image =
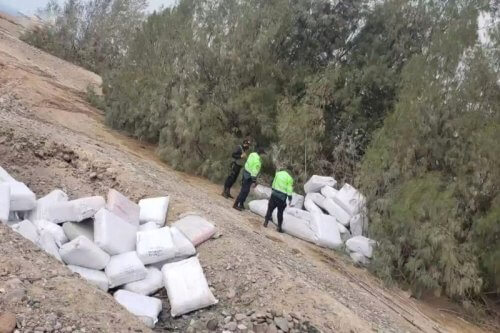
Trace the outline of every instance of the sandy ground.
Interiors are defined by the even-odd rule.
[[[367,271],[353,266],[345,254],[324,249],[275,232],[274,228],[262,229],[261,219],[248,212],[238,212],[231,209],[231,202],[220,197],[220,187],[205,180],[174,171],[157,159],[153,148],[104,127],[102,114],[85,102],[85,92],[88,85],[99,87],[100,77],[27,45],[17,39],[21,27],[0,17],[0,164],[18,179],[25,181],[40,197],[55,188],[62,188],[73,198],[89,195],[104,195],[112,186],[135,200],[148,196],[169,194],[172,198],[168,221],[173,222],[180,214],[190,211],[198,212],[214,223],[223,236],[205,243],[197,249],[208,280],[220,304],[177,319],[170,318],[168,301],[163,290],[158,296],[163,298],[164,310],[155,331],[204,331],[208,320],[215,319],[222,323],[231,314],[271,310],[297,313],[302,321],[322,332],[475,332],[495,331],[492,325],[477,326],[444,310],[411,298],[403,290],[387,288]],[[16,313],[20,332],[48,331],[107,332],[148,331],[145,327],[113,301],[112,297],[88,285],[61,265],[6,228],[0,225],[0,310]],[[71,156],[69,163],[64,155]]]

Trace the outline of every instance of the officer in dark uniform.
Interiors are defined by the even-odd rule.
[[[232,159],[230,170],[230,174],[227,178],[224,185],[224,189],[221,195],[227,198],[233,198],[230,193],[231,188],[236,181],[241,170],[244,164],[245,160],[247,156],[247,152],[250,147],[250,140],[248,138],[244,140],[242,145],[237,146],[235,150],[232,154]]]

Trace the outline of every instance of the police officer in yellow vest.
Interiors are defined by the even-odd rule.
[[[283,221],[283,212],[287,205],[287,197],[290,203],[291,202],[293,190],[293,179],[287,171],[281,170],[276,173],[272,185],[272,194],[268,204],[267,212],[264,223],[264,227],[267,227],[268,223],[272,218],[272,214],[274,209],[278,208],[278,232],[283,233],[282,227]]]
[[[242,186],[239,194],[233,206],[234,209],[240,210],[240,211],[244,209],[244,204],[249,193],[251,185],[256,183],[256,179],[259,174],[261,169],[262,163],[260,155],[264,154],[265,152],[263,148],[258,148],[256,153],[255,151],[249,155],[245,164],[242,179]]]

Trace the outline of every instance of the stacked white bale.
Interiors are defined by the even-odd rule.
[[[84,279],[91,284],[106,292],[109,288],[109,283],[108,279],[106,275],[103,271],[91,269],[79,266],[71,265],[66,266],[73,272],[78,274]]]
[[[357,214],[352,217],[349,222],[349,226],[352,236],[361,236],[365,227],[365,219],[363,214]]]
[[[83,236],[93,242],[94,240],[94,225],[92,220],[86,220],[78,223],[73,222],[69,222],[63,223],[62,227],[67,237],[70,241],[80,236]]]
[[[0,168],[0,182],[7,182],[14,181],[16,180],[12,177],[10,175],[6,170],[1,167]]]
[[[165,227],[158,229],[137,232],[136,241],[136,245],[137,255],[144,264],[151,264],[172,259],[175,257],[175,247],[169,227]]]
[[[258,184],[253,190],[253,193],[256,198],[259,199],[270,199],[270,198],[272,194],[272,189],[269,187]]]
[[[357,190],[351,185],[346,183],[338,192],[332,199],[347,212],[352,216],[363,212],[366,201],[365,197]]]
[[[108,278],[110,289],[128,283],[141,280],[145,278],[147,274],[147,270],[135,251],[124,253],[112,256],[105,268],[105,273]]]
[[[38,230],[35,225],[28,220],[23,220],[23,221],[13,224],[12,227],[13,230],[21,235],[25,238],[36,244],[38,244],[37,243],[39,239],[39,235]]]
[[[315,243],[315,231],[312,225],[310,220],[299,218],[295,215],[290,214],[287,212],[295,210],[293,208],[285,211],[283,218],[283,223],[282,228],[284,232],[290,235],[309,242]],[[277,222],[277,218],[275,218],[276,224]]]
[[[175,227],[185,235],[191,242],[195,246],[197,246],[209,239],[215,234],[216,230],[215,226],[202,217],[195,215],[187,215],[173,224],[174,228]]]
[[[139,201],[140,213],[139,220],[141,224],[152,222],[156,223],[160,227],[164,226],[166,221],[168,211],[169,203],[169,196],[161,197],[143,199]]]
[[[352,216],[330,198],[326,198],[320,194],[312,194],[312,199],[314,202],[316,204],[324,210],[330,215],[336,218],[337,221],[341,223],[345,226],[348,226],[350,220]]]
[[[267,212],[268,202],[270,202],[266,199],[262,199],[260,200],[254,200],[249,202],[249,209],[254,213],[261,216],[261,217],[265,217],[265,216]]]
[[[338,190],[330,186],[324,186],[320,191],[323,196],[327,198],[332,198],[337,196]]]
[[[36,207],[36,196],[24,183],[16,181],[9,181],[10,189],[10,211],[30,211]]]
[[[45,211],[47,215],[47,220],[58,224],[66,222],[80,222],[86,219],[93,217],[99,210],[105,206],[105,201],[103,197],[99,196],[83,198],[70,201],[54,203],[47,207]]]
[[[140,209],[139,205],[133,202],[119,192],[111,188],[108,193],[107,200],[106,208],[127,222],[137,227],[139,226]]]
[[[50,233],[53,237],[58,247],[62,247],[61,246],[69,241],[63,229],[60,225],[44,220],[40,219],[38,220],[34,220],[33,224],[36,226],[40,234],[42,234],[42,232],[46,232]]]
[[[168,296],[171,307],[171,314],[173,318],[193,311],[219,303],[213,295],[209,287],[201,266],[197,257],[193,257],[185,260],[164,265],[162,269],[165,287],[167,291]]]
[[[29,220],[34,222],[38,220],[47,220],[48,218],[46,211],[49,206],[56,203],[61,202],[67,202],[68,198],[67,194],[62,191],[63,190],[56,189],[45,196],[37,200],[36,208],[29,213],[28,218]]]
[[[128,283],[123,286],[123,289],[139,294],[143,295],[148,296],[153,294],[164,286],[163,281],[163,277],[161,272],[158,268],[154,267],[147,267],[147,274],[144,279],[133,282]]]
[[[0,183],[0,223],[6,223],[9,221],[10,205],[10,185],[7,183]]]
[[[138,227],[138,231],[142,231],[153,230],[159,229],[160,227],[157,223],[153,222],[149,222],[142,224]]]
[[[357,253],[353,255],[351,254],[351,258],[358,263],[365,264],[369,262],[369,258],[371,258],[373,254],[373,248],[376,243],[372,240],[363,236],[356,236],[349,239],[346,243],[346,247],[348,251],[352,253]]]
[[[304,200],[305,200],[304,196],[301,195],[293,192],[292,197],[289,207],[291,207],[301,209],[304,207]]]
[[[309,180],[304,186],[304,190],[306,194],[315,192],[319,192],[324,186],[329,186],[334,187],[337,183],[335,179],[332,177],[313,175]]]
[[[95,216],[94,227],[94,243],[111,255],[115,255],[127,252],[134,251],[136,246],[136,241],[137,227],[125,221],[113,213],[104,208],[103,208],[97,212]]]
[[[311,213],[322,213],[322,211],[320,207],[314,202],[313,198],[314,198],[319,194],[315,193],[308,193],[305,198],[304,205],[305,209]]]
[[[180,231],[174,226],[170,228],[170,231],[175,251],[174,259],[184,259],[196,255],[196,249],[189,239]]]
[[[38,240],[38,246],[42,249],[47,253],[55,258],[62,263],[62,259],[59,253],[59,248],[53,236],[50,232],[46,231],[42,231]]]
[[[110,256],[104,251],[87,238],[83,236],[80,236],[75,239],[65,244],[61,247],[59,252],[63,261],[67,264],[69,264],[97,270],[101,270],[104,269],[110,260]]]
[[[152,297],[142,295],[131,292],[127,290],[118,290],[114,295],[115,300],[121,305],[125,308],[131,313],[138,317],[147,327],[153,328],[158,320],[158,316],[162,309],[162,303],[160,299]]]
[[[338,229],[336,220],[331,216],[325,214],[319,213],[312,213],[311,225],[313,229],[315,237],[315,243],[320,246],[333,249],[339,249],[343,244],[340,233]]]
[[[347,228],[342,224],[340,222],[336,221],[337,226],[341,236],[341,238],[344,243],[349,239],[352,237],[352,236],[348,228]]]

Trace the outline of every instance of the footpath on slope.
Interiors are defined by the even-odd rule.
[[[174,221],[177,216],[188,211],[197,211],[216,223],[223,236],[216,241],[203,244],[199,252],[207,278],[220,302],[217,306],[173,320],[165,308],[155,331],[204,331],[209,319],[217,319],[223,325],[226,319],[233,320],[236,314],[247,314],[253,311],[294,312],[323,332],[480,332],[484,330],[446,312],[436,311],[399,290],[388,290],[364,270],[353,267],[347,257],[274,232],[273,228],[262,230],[262,221],[249,213],[239,213],[232,210],[230,203],[219,196],[219,188],[205,180],[173,171],[158,161],[151,148],[107,129],[102,122],[102,116],[85,102],[85,91],[88,84],[98,86],[101,80],[98,76],[26,45],[10,34],[0,31],[0,163],[17,178],[28,184],[36,193],[45,194],[54,188],[61,188],[74,197],[103,194],[112,186],[135,200],[148,196],[169,194],[173,203],[167,221]],[[21,281],[21,302],[14,304],[12,310],[33,330],[46,327],[56,331],[148,331],[143,326],[105,294],[88,285],[24,240],[0,228],[1,255],[0,284],[15,277]],[[69,162],[63,156],[70,153],[72,157]]]

